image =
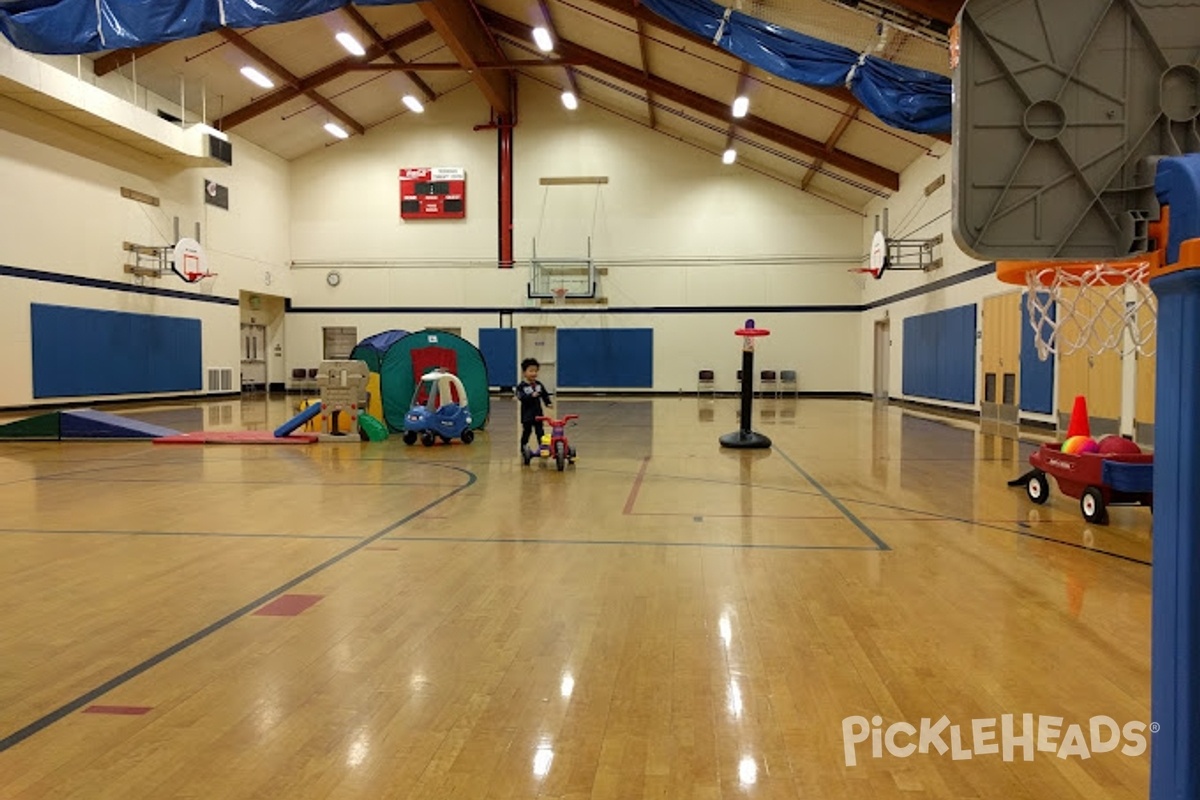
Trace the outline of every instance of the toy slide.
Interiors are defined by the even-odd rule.
[[[322,407],[322,403],[313,403],[299,413],[294,417],[279,427],[274,432],[275,438],[282,438],[291,434],[307,422],[321,413]]]

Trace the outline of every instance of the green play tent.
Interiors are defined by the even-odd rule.
[[[483,429],[489,413],[489,390],[486,365],[482,354],[473,344],[454,334],[436,330],[421,330],[407,335],[390,345],[383,356],[380,368],[380,380],[385,422],[392,431],[403,431],[404,418],[411,405],[414,392],[421,376],[435,368],[441,368],[455,374],[464,385],[472,418],[472,429]]]

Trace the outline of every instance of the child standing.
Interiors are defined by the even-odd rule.
[[[535,418],[542,415],[542,405],[552,406],[550,393],[537,378],[540,366],[536,359],[528,358],[521,362],[523,380],[515,389],[516,396],[520,403],[522,430],[520,446],[523,454],[531,432],[536,432],[535,445],[539,445],[544,434],[544,424]]]

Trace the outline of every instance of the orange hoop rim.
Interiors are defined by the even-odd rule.
[[[1159,268],[1160,252],[1149,252],[1134,257],[1119,259],[1099,259],[1092,261],[1065,261],[1043,260],[1019,261],[996,261],[996,276],[1001,282],[1023,286],[1028,284],[1028,273],[1045,273],[1038,281],[1049,288],[1054,271],[1081,276],[1101,265],[1122,273],[1131,273],[1143,267],[1149,267],[1151,271]],[[1095,283],[1107,285],[1117,285],[1128,281],[1116,276],[1097,278]]]

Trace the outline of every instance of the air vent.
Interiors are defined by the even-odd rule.
[[[208,134],[209,152],[211,157],[228,165],[232,165],[232,146],[230,142]]]
[[[232,391],[232,374],[233,372],[231,368],[213,368],[208,370],[208,392],[227,392]]]

